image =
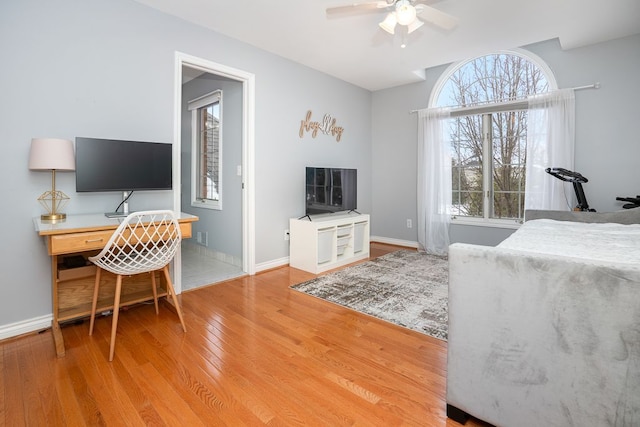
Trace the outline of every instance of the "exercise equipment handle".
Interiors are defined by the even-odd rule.
[[[562,168],[546,168],[545,171],[555,177],[563,181],[568,182],[587,183],[588,179],[577,172],[572,171]]]

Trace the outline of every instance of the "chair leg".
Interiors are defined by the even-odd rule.
[[[186,328],[180,306],[177,299],[172,283],[169,272],[169,268],[168,265],[163,268],[164,275],[166,280],[167,287],[167,291],[171,296],[174,304],[184,332],[186,332]]]
[[[115,296],[114,300],[112,325],[109,356],[109,361],[112,361],[114,356],[116,334],[118,321],[120,301],[122,280],[122,276],[117,274],[116,283]]]
[[[90,321],[89,334],[91,336],[93,331],[97,306],[97,301],[99,292],[99,288],[101,276],[101,268],[97,266],[96,271],[96,277],[94,287],[94,292],[92,301],[92,305]]]
[[[157,289],[156,282],[155,271],[151,271],[153,272],[150,272],[151,277],[152,289],[154,300],[156,315],[160,314],[159,313],[158,302]]]

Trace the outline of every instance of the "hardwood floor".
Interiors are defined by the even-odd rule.
[[[88,335],[88,322],[63,327],[67,357],[56,359],[51,331],[0,342],[0,426],[43,426],[86,425],[252,426],[265,424],[277,426],[459,426],[445,416],[446,362],[446,342],[372,318],[289,289],[290,285],[314,278],[313,274],[286,267],[182,293],[181,298],[188,333],[183,333],[176,314],[164,303],[157,317],[151,303],[121,312],[114,361],[107,362],[111,317],[97,318],[93,337]],[[372,243],[372,256],[378,256],[398,248]],[[485,425],[472,419],[467,426]]]

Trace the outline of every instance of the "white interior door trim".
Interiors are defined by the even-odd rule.
[[[251,275],[255,275],[255,187],[254,183],[255,159],[255,75],[248,72],[176,51],[175,53],[174,108],[173,178],[174,186],[173,192],[174,210],[179,212],[181,208],[181,126],[182,70],[183,66],[197,69],[241,82],[243,86],[242,154],[242,183],[243,189],[242,200],[243,204],[242,209],[243,271]],[[174,266],[175,283],[176,293],[181,293],[181,255],[179,251]]]

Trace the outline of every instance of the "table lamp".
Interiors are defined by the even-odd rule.
[[[49,221],[64,220],[67,214],[60,212],[69,200],[68,196],[55,188],[55,181],[56,171],[71,171],[75,170],[75,166],[74,149],[72,141],[63,139],[51,138],[34,138],[31,142],[29,165],[29,170],[50,170],[52,175],[52,184],[51,189],[43,193],[38,199],[41,205],[46,209],[47,213],[42,215],[40,219]]]

